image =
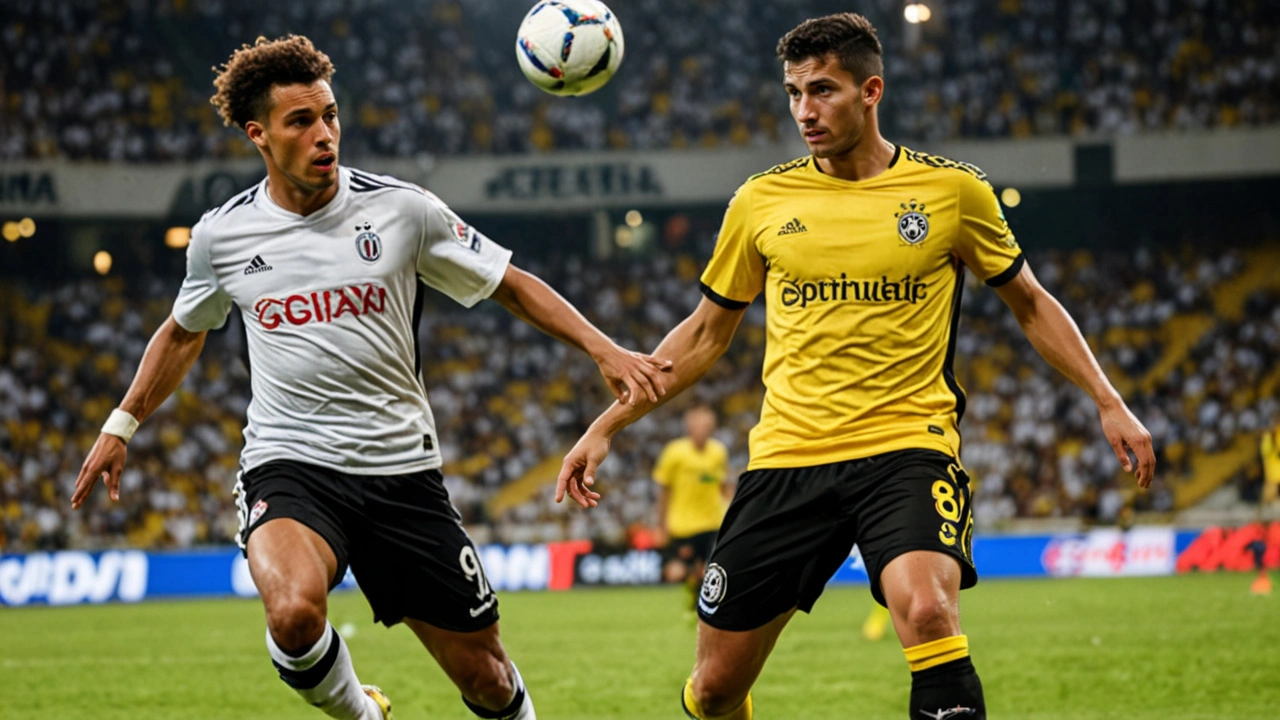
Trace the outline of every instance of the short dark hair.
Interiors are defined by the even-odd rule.
[[[236,125],[243,129],[249,121],[263,119],[269,113],[270,91],[273,85],[310,84],[319,80],[330,81],[335,69],[329,57],[317,49],[305,36],[290,35],[273,40],[259,36],[252,46],[247,44],[234,51],[226,63],[214,69],[216,76],[213,82],[217,92],[210,98],[226,126]]]
[[[846,12],[806,20],[783,36],[777,44],[776,52],[779,61],[792,63],[813,58],[823,58],[833,53],[839,60],[842,67],[853,75],[855,81],[861,83],[873,76],[883,76],[882,47],[871,21],[859,14]]]

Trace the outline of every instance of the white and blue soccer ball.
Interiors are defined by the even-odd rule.
[[[600,88],[613,76],[624,57],[624,40],[620,23],[610,9],[597,0],[539,0],[522,20],[516,43],[516,55],[522,71],[531,82],[546,92],[560,96],[584,95]]]

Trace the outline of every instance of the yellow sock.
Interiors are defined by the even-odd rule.
[[[726,714],[713,716],[705,713],[698,704],[693,693],[693,682],[691,677],[686,683],[683,690],[682,702],[685,713],[694,720],[752,720],[753,714],[753,705],[750,693],[739,707]]]
[[[928,669],[949,662],[970,656],[966,635],[956,635],[906,648],[904,652],[911,671],[915,672]]]

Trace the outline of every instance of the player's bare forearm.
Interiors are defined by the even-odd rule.
[[[1011,309],[1031,344],[1048,363],[1089,394],[1101,408],[1122,402],[1121,398],[1106,376],[1073,319],[1061,304],[1037,282],[1028,265],[1024,267],[1018,276],[1007,284],[996,289]]]
[[[598,364],[607,384],[618,399],[634,404],[641,396],[656,400],[665,392],[665,384],[661,376],[670,364],[639,353],[630,352],[619,347],[584,317],[566,300],[539,278],[509,265],[502,281],[492,297],[516,316],[545,333],[585,352]]]
[[[746,310],[728,310],[705,298],[694,312],[669,333],[654,351],[654,356],[675,359],[665,378],[666,394],[655,401],[642,397],[633,405],[615,403],[594,422],[590,431],[597,432],[610,439],[618,432],[692,385],[705,374],[728,347]]]
[[[561,502],[566,494],[584,509],[596,506],[601,494],[591,490],[599,464],[606,458],[613,435],[691,385],[705,373],[727,348],[746,309],[728,310],[704,298],[695,311],[666,336],[654,353],[660,357],[674,358],[675,362],[667,369],[664,379],[667,392],[659,396],[630,395],[628,403],[616,402],[599,417],[566,456],[557,481],[556,502]]]
[[[206,332],[193,333],[184,329],[170,316],[154,334],[145,351],[138,370],[120,407],[139,421],[148,417],[172,394],[197,358],[205,342]],[[116,434],[103,432],[99,436],[81,468],[71,499],[72,508],[80,509],[99,480],[104,481],[112,500],[119,500],[120,478],[127,455],[126,441]]]
[[[121,404],[120,408],[142,421],[156,410],[177,388],[201,352],[207,333],[202,331],[193,333],[184,329],[170,316],[153,335],[140,362],[139,368]]]
[[[585,352],[598,362],[613,344],[605,334],[593,325],[567,300],[539,278],[510,264],[502,281],[491,297],[517,317],[546,334]]]
[[[1029,266],[1024,266],[1018,276],[996,290],[1013,311],[1026,336],[1043,358],[1093,398],[1099,409],[1102,430],[1124,470],[1133,473],[1140,487],[1149,487],[1152,481],[1156,462],[1150,434],[1138,419],[1131,413],[1121,397],[1106,377],[1075,323],[1060,303],[1037,282]]]

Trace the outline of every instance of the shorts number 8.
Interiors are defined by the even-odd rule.
[[[932,495],[935,500],[935,507],[941,517],[951,522],[959,522],[963,508],[963,498],[957,496],[957,491],[955,485],[945,480],[936,480],[932,487]]]

